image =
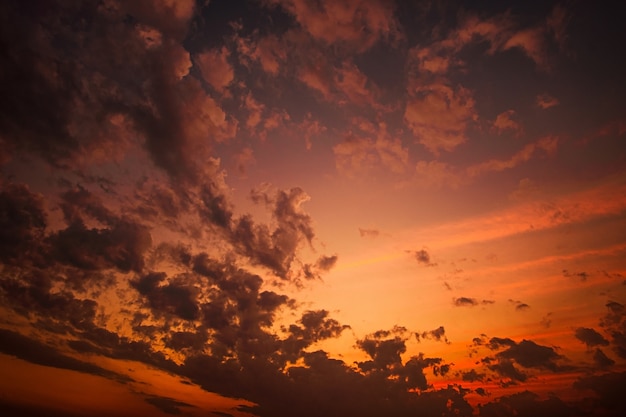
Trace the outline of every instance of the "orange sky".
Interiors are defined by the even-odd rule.
[[[619,48],[625,31],[616,11],[579,2],[411,2],[395,0],[179,0],[109,0],[98,2],[5,2],[0,8],[2,110],[0,115],[0,367],[9,378],[1,378],[0,413],[91,416],[195,415],[246,416],[514,415],[621,416],[626,411],[616,391],[626,383],[626,155],[625,62]]]

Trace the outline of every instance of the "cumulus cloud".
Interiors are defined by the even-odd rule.
[[[230,54],[227,48],[223,47],[224,48],[205,51],[197,55],[194,59],[199,68],[205,82],[211,86],[217,91],[222,92],[234,81],[234,71],[228,59]]]
[[[382,170],[396,174],[401,174],[406,171],[408,164],[408,148],[398,139],[394,138],[388,133],[386,124],[382,123],[375,125],[371,123],[359,123],[355,132],[351,131],[346,136],[344,140],[333,147],[333,151],[335,155],[336,167],[339,172],[349,177],[356,177],[363,173],[374,172]]]
[[[470,122],[476,118],[476,113],[474,109],[474,100],[470,91],[460,86],[455,88],[446,84],[434,84],[423,87],[419,87],[410,92],[411,96],[407,103],[404,114],[404,118],[407,124],[416,137],[418,142],[425,146],[428,150],[437,155],[442,151],[450,151],[467,141],[466,130]]]
[[[523,131],[523,127],[519,122],[514,119],[515,114],[515,110],[508,110],[497,115],[496,119],[492,123],[492,130],[498,134],[501,134],[505,132],[510,131],[516,136],[521,135]]]
[[[382,1],[344,1],[323,1],[317,4],[308,1],[296,0],[271,0],[269,4],[276,4],[281,6],[293,16],[301,27],[314,38],[330,44],[344,43],[363,51],[370,47],[379,39],[395,38],[397,29],[392,7],[390,3]]]

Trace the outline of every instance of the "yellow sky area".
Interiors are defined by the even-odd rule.
[[[208,392],[193,384],[181,384],[181,377],[177,377],[137,362],[123,361],[104,358],[98,358],[93,362],[104,368],[133,378],[133,382],[121,383],[105,378],[69,370],[38,365],[0,353],[0,367],[6,377],[0,379],[0,389],[5,403],[22,405],[67,413],[71,415],[86,415],[116,417],[165,416],[169,415],[144,400],[153,397],[164,397],[188,404],[178,406],[185,416],[205,416],[211,412],[228,413],[236,417],[251,417],[251,414],[239,411],[235,408],[242,405],[253,406],[249,401],[232,399]]]

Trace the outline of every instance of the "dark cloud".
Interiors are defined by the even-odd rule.
[[[626,383],[626,372],[613,372],[600,375],[583,376],[573,383],[574,388],[583,390],[586,389],[594,391],[597,397],[591,400],[593,405],[592,408],[597,415],[608,415],[613,416],[624,415],[626,412],[626,405],[623,400],[623,388]]]
[[[594,365],[599,368],[604,369],[602,368],[607,368],[614,365],[615,364],[614,360],[606,356],[606,355],[600,348],[596,348],[594,352],[593,357]]]
[[[480,363],[498,376],[506,379],[499,381],[503,387],[525,382],[536,373],[544,371],[555,372],[561,372],[572,370],[572,366],[561,364],[568,359],[557,353],[554,348],[540,345],[530,340],[524,340],[517,342],[510,338],[501,338],[497,337],[487,338],[484,334],[479,338],[474,338],[472,346],[472,355],[479,353],[479,349],[484,347],[495,353],[481,358]],[[475,376],[470,371],[469,376]]]
[[[512,360],[526,368],[539,368],[556,371],[560,368],[556,361],[562,358],[553,348],[536,344],[535,342],[528,340],[523,340],[520,342],[509,346],[506,350],[499,352],[496,356],[500,358],[508,359]]]
[[[610,343],[603,336],[592,328],[588,328],[580,327],[575,330],[575,337],[590,348],[597,346],[606,346]]]
[[[488,364],[488,368],[492,371],[496,372],[500,376],[508,379],[514,384],[518,382],[524,382],[528,379],[528,375],[520,370],[514,365],[513,361],[507,360],[498,360],[497,363]],[[507,381],[500,384],[505,387],[508,384]]]
[[[440,341],[444,342],[448,344],[450,343],[445,334],[445,329],[442,325],[436,329],[430,331],[418,332],[415,333],[416,338],[419,343],[421,339],[431,339],[436,341]]]
[[[316,265],[320,270],[324,271],[328,271],[334,267],[337,262],[338,258],[338,255],[328,256],[323,255],[316,261]]]
[[[319,310],[315,311],[308,311],[303,314],[299,321],[300,324],[293,324],[288,327],[289,336],[283,341],[283,348],[288,357],[292,358],[299,354],[307,347],[316,342],[321,340],[338,337],[343,331],[351,327],[347,325],[342,325],[337,321],[329,317],[328,311],[324,310]]]
[[[422,250],[414,251],[413,254],[417,262],[423,265],[428,266],[436,266],[436,264],[431,262],[431,258],[429,253],[424,249],[420,249]]]
[[[482,417],[492,417],[509,415],[513,415],[523,417],[528,417],[542,415],[546,415],[564,417],[577,415],[576,410],[558,398],[553,396],[546,399],[541,399],[540,396],[529,391],[525,391],[511,395],[499,398],[492,402],[481,406],[479,415]]]
[[[508,301],[511,303],[515,305],[516,311],[524,311],[530,309],[530,307],[529,305],[518,300],[509,299]]]
[[[562,272],[563,276],[569,278],[574,278],[578,279],[583,282],[587,280],[589,278],[590,274],[584,271],[578,272],[572,272],[565,269],[563,269]]]
[[[267,225],[255,224],[250,216],[242,216],[234,222],[231,234],[232,241],[244,254],[259,264],[268,268],[281,278],[288,279],[292,264],[296,259],[296,251],[305,243],[310,246],[315,236],[311,217],[301,209],[301,205],[310,198],[301,188],[293,188],[288,191],[280,190],[273,195],[259,192],[255,194],[258,201],[262,201],[270,208],[275,225],[272,231]],[[333,256],[329,257],[323,256],[318,261],[318,269],[331,268],[333,263]],[[317,276],[311,272],[310,277]]]
[[[37,340],[25,336],[16,332],[4,329],[0,329],[0,351],[2,352],[36,364],[75,371],[103,377],[125,383],[133,380],[129,377],[110,371],[88,362],[85,362],[63,354],[56,349]]]
[[[454,298],[453,301],[454,305],[458,307],[467,306],[475,306],[479,304],[478,300],[474,298],[464,297],[460,297],[458,298]]]
[[[138,272],[142,270],[144,265],[144,254],[151,245],[152,241],[150,233],[146,227],[132,222],[121,220],[111,227],[102,229],[88,228],[83,223],[75,223],[49,237],[48,242],[52,248],[52,256],[59,262],[84,270],[104,270],[110,268],[116,268],[123,272],[134,271]]]
[[[226,19],[218,24],[235,35],[227,37],[202,23],[222,20],[214,8],[237,9],[226,2],[206,2],[203,12],[199,1],[179,0],[79,2],[53,1],[5,2],[0,5],[0,83],[3,87],[0,103],[0,164],[12,160],[34,178],[32,189],[45,190],[46,197],[21,184],[2,181],[0,193],[0,294],[3,309],[42,335],[35,339],[0,328],[0,351],[34,363],[129,382],[128,378],[76,358],[95,355],[144,363],[223,395],[250,400],[258,405],[241,409],[262,416],[340,416],[473,415],[465,396],[469,391],[455,384],[439,389],[428,378],[448,376],[454,365],[421,352],[406,359],[408,338],[449,342],[443,327],[416,333],[400,327],[376,332],[354,341],[368,359],[351,365],[318,348],[318,342],[343,336],[348,328],[323,308],[296,313],[302,306],[276,289],[304,278],[315,279],[335,266],[339,256],[322,254],[308,264],[299,251],[313,248],[316,236],[312,218],[302,207],[309,198],[301,187],[253,193],[253,201],[266,205],[268,223],[236,211],[215,146],[240,146],[226,141],[236,134],[240,89],[249,97],[262,97],[261,85],[272,77],[294,77],[323,96],[327,110],[350,102],[363,106],[380,97],[357,60],[343,59],[349,48],[364,52],[379,41],[399,40],[393,7],[387,2],[319,2],[270,1],[244,7],[250,14],[235,23]],[[533,370],[559,371],[561,356],[553,349],[533,342],[483,336],[474,341],[475,347],[492,349],[479,368],[460,372],[463,382],[487,381],[491,371],[513,383],[531,378]],[[238,84],[225,83],[219,95],[208,80],[211,67],[195,68],[197,52],[227,39],[221,52]],[[624,358],[623,305],[612,301],[602,325],[612,348]],[[148,395],[146,401],[165,413],[184,414],[191,405],[173,398]],[[382,161],[405,155],[402,143],[382,140],[375,143]],[[481,412],[523,410],[516,400],[508,398]],[[454,299],[455,306],[486,305],[494,301],[462,297]],[[243,28],[250,21],[272,21],[270,33]],[[614,361],[597,348],[593,357],[598,368],[611,366]],[[427,249],[412,252],[419,264],[434,266]],[[281,94],[264,94],[273,97],[264,114],[284,99]],[[358,229],[362,237],[380,236],[378,229]],[[264,69],[263,74],[248,74],[253,61]],[[326,53],[328,45],[343,56],[330,58]],[[288,69],[285,63],[293,57],[297,62]],[[530,404],[539,402],[531,396],[523,396]],[[167,241],[153,247],[152,238]],[[287,94],[301,95],[300,86]],[[36,410],[43,415],[54,414],[49,410]],[[328,103],[339,96],[341,103]]]
[[[146,297],[152,310],[160,313],[171,314],[185,320],[193,320],[197,318],[199,314],[199,307],[196,302],[195,289],[184,284],[181,279],[175,279],[166,284],[162,285],[167,278],[167,274],[162,272],[152,272],[143,276],[137,281],[131,284],[138,290],[140,294]]]
[[[481,382],[485,380],[486,378],[486,374],[477,372],[475,369],[472,369],[468,371],[462,371],[459,373],[463,381],[472,382]]]
[[[615,353],[622,359],[626,359],[626,307],[621,303],[614,301],[610,301],[606,303],[607,312],[601,320],[600,324],[601,326],[609,336],[609,341]]]
[[[546,328],[550,328],[552,321],[551,317],[553,313],[551,312],[549,312],[543,317],[540,323]]]
[[[175,400],[171,398],[158,396],[150,396],[144,400],[159,409],[165,413],[170,414],[177,415],[182,413],[181,407],[194,407],[193,405],[183,402]]]
[[[0,184],[2,188],[0,195],[0,261],[5,262],[17,262],[34,255],[44,235],[46,224],[46,216],[44,212],[44,198],[31,192],[26,185],[18,184]]]

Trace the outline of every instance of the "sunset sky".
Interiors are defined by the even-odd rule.
[[[467,416],[626,416],[626,176],[626,26],[617,10],[587,1],[221,0],[11,0],[0,2],[0,414],[44,416],[213,416],[232,417]]]

